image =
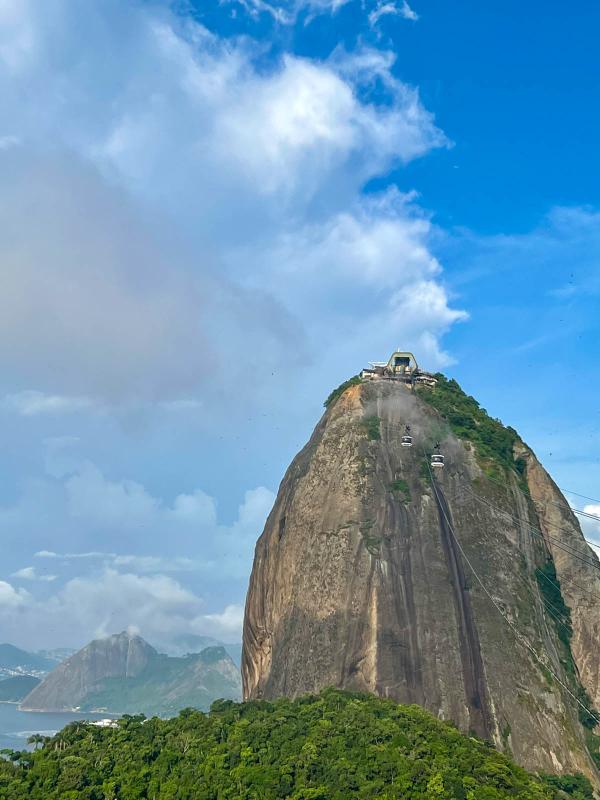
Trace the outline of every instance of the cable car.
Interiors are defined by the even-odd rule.
[[[440,446],[439,442],[434,445],[434,452],[431,456],[431,461],[430,463],[432,468],[444,468],[444,455],[440,453]]]
[[[402,434],[401,441],[401,445],[404,447],[411,447],[413,443],[412,435],[411,437],[410,432],[410,426],[406,424],[405,428],[405,432],[403,436]]]

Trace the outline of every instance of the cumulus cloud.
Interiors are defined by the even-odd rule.
[[[263,486],[246,491],[234,520],[228,525],[219,521],[215,499],[200,490],[177,495],[168,503],[137,482],[109,479],[91,462],[81,462],[75,471],[28,488],[29,493],[12,507],[0,509],[0,533],[7,544],[13,536],[33,547],[37,565],[15,569],[11,578],[30,583],[31,593],[0,581],[0,607],[20,609],[18,621],[5,615],[1,621],[3,636],[19,642],[23,646],[39,646],[39,636],[47,636],[47,645],[58,637],[61,643],[78,645],[93,635],[103,635],[135,624],[149,640],[165,644],[187,632],[213,635],[231,641],[240,633],[240,614],[255,543],[274,501],[274,494]],[[38,546],[55,538],[47,531],[61,531],[61,541],[77,544],[106,542],[111,549],[83,549],[62,550]],[[34,519],[44,519],[38,531],[31,523]],[[51,575],[38,565],[51,564]]]
[[[239,637],[242,630],[244,611],[244,607],[240,605],[228,605],[221,613],[211,614],[207,614],[203,616],[203,621],[209,631],[211,626],[215,633],[225,637]]]
[[[28,605],[31,601],[31,596],[25,589],[16,589],[8,582],[0,580],[0,613],[10,612]]]
[[[5,278],[0,310],[0,359],[6,379],[21,388],[7,399],[13,410],[29,415],[143,401],[190,409],[220,404],[231,386],[230,353],[246,348],[248,394],[260,368],[275,371],[294,354],[300,364],[332,355],[304,341],[315,320],[309,306],[299,306],[287,283],[289,264],[273,269],[278,257],[298,246],[314,265],[322,245],[334,270],[339,270],[358,235],[365,239],[366,212],[381,241],[356,252],[344,277],[364,290],[363,272],[399,288],[429,275],[428,226],[417,223],[415,203],[396,203],[393,212],[362,208],[361,189],[372,178],[448,143],[414,89],[393,77],[393,56],[369,49],[349,54],[338,50],[327,62],[286,55],[266,69],[255,64],[261,49],[249,40],[223,40],[198,24],[163,7],[113,2],[74,6],[62,0],[42,4],[25,3],[0,11],[4,35],[0,52],[0,84],[15,136],[22,142],[15,155],[0,150],[0,203],[6,230],[0,249]],[[339,290],[326,271],[312,277],[314,289],[331,305]],[[421,274],[404,242],[423,252]],[[369,301],[381,288],[371,279]],[[79,36],[85,16],[86,39]]]
[[[4,636],[27,645],[40,647],[56,645],[56,630],[69,631],[66,640],[73,646],[81,646],[91,638],[102,637],[124,629],[134,629],[149,641],[163,646],[183,635],[196,634],[213,635],[226,641],[239,641],[243,616],[243,606],[229,605],[220,612],[207,613],[204,599],[172,578],[163,574],[141,575],[108,567],[92,575],[73,578],[55,593],[43,600],[36,600],[25,590],[16,590],[8,583],[0,580],[0,619]]]

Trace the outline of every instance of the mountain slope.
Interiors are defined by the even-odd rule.
[[[40,676],[48,672],[56,666],[56,662],[41,655],[25,651],[10,644],[4,643],[0,645],[0,677],[20,674]]]
[[[238,699],[242,691],[239,672],[223,647],[208,647],[200,653],[180,658],[170,657],[159,653],[140,637],[124,633],[93,641],[58,666],[21,703],[22,710],[50,711],[70,710],[76,708],[86,711],[100,709],[115,713],[173,714],[182,708],[190,706],[206,709],[216,697]]]
[[[112,677],[134,677],[142,672],[156,652],[153,648],[140,637],[122,633],[93,641],[58,665],[22,702],[22,710],[51,711],[67,710],[79,707],[86,695],[96,687],[101,680]]]
[[[376,381],[351,385],[330,404],[309,441],[289,467],[257,547],[246,605],[242,667],[245,698],[294,696],[330,685],[369,692],[425,707],[513,753],[521,764],[554,772],[581,771],[598,780],[587,746],[592,734],[581,725],[577,698],[597,700],[600,587],[595,598],[586,592],[585,613],[580,612],[581,591],[572,587],[562,595],[560,584],[575,575],[585,588],[598,580],[597,563],[563,497],[518,435],[490,418],[452,382],[439,377],[438,387],[414,392],[398,382]],[[542,573],[551,580],[573,621],[561,616],[540,588]],[[578,552],[585,553],[585,565],[553,545],[556,518],[565,529],[559,534]],[[428,456],[440,440],[447,466],[432,477]],[[412,426],[413,448],[400,446],[405,424]],[[563,505],[547,508],[545,500],[556,497]]]
[[[81,705],[82,711],[91,711],[95,709],[105,709],[109,712],[122,713],[143,713],[147,715],[172,716],[183,708],[191,707],[206,711],[216,698],[239,699],[241,695],[241,683],[239,671],[223,647],[209,647],[198,653],[178,658],[158,654],[138,676],[127,678],[108,678],[101,682],[96,689],[87,694]]]

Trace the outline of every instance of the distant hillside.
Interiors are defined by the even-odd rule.
[[[55,648],[37,651],[38,655],[43,657],[54,663],[55,665],[63,661],[75,653],[77,649],[65,647],[59,647]]]
[[[467,736],[417,706],[400,706],[393,702],[362,694],[328,690],[317,696],[244,703],[216,702],[208,715],[189,710],[171,720],[128,718],[120,720],[115,728],[95,728],[85,723],[72,723],[36,751],[14,759],[0,759],[0,796],[17,800],[63,800],[69,798],[161,798],[165,800],[208,800],[213,797],[246,800],[354,800],[560,800],[593,800],[592,787],[584,776],[539,777],[523,770],[487,743]]]
[[[182,656],[191,653],[198,653],[209,647],[223,647],[233,660],[236,666],[240,667],[241,661],[241,653],[242,647],[241,642],[237,643],[226,643],[209,636],[193,634],[181,635],[170,641],[165,650],[169,655]]]
[[[186,706],[207,709],[215,698],[238,699],[241,695],[241,682],[239,672],[223,647],[210,647],[200,653],[178,658],[160,654],[140,637],[123,633],[91,642],[60,665],[22,701],[22,710],[57,711],[77,709],[88,711],[97,709],[113,713],[143,713],[147,715],[172,715]]]
[[[0,702],[21,702],[40,682],[40,678],[28,675],[18,675],[0,680]]]
[[[46,674],[56,666],[56,661],[34,653],[28,652],[8,643],[0,644],[0,678],[19,674],[40,676]]]
[[[160,655],[152,659],[144,671],[135,678],[107,678],[97,690],[89,693],[81,704],[82,711],[104,710],[123,713],[143,713],[147,715],[172,716],[183,708],[191,707],[206,711],[216,698],[241,699],[241,679],[238,670],[223,647],[209,647],[198,653],[178,658]]]

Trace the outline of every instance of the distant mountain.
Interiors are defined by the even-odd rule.
[[[56,661],[45,657],[39,654],[32,653],[25,651],[10,644],[9,643],[0,644],[0,679],[4,677],[10,677],[16,675],[32,675],[40,677],[45,675],[56,666]]]
[[[223,647],[209,647],[198,653],[180,657],[172,657],[159,653],[140,637],[124,632],[104,639],[95,640],[56,667],[21,703],[22,710],[57,711],[80,709],[85,711],[100,710],[112,713],[143,713],[150,715],[170,716],[185,707],[208,708],[215,698],[238,699],[241,695],[241,683],[239,671]]]
[[[37,654],[55,663],[55,665],[65,660],[76,652],[76,648],[60,647],[43,650],[38,650]]]
[[[41,682],[39,678],[29,675],[18,675],[0,680],[0,702],[20,702]]]
[[[182,656],[191,653],[198,653],[209,647],[223,647],[238,667],[241,665],[241,653],[242,647],[241,643],[226,643],[208,636],[195,634],[181,635],[170,641],[165,650],[169,655]]]

